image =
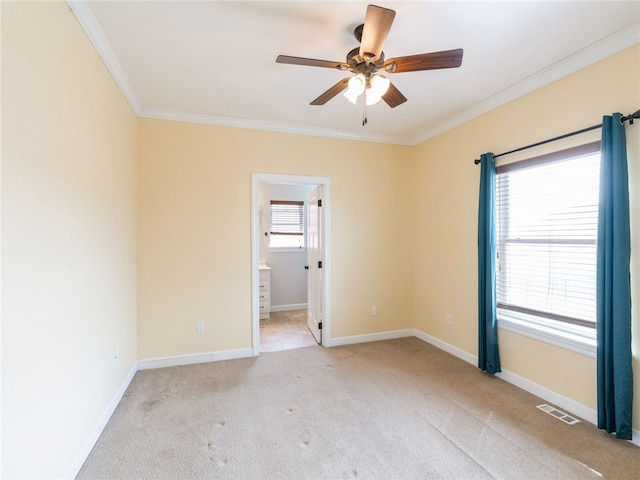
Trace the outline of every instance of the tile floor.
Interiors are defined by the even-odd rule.
[[[317,345],[317,343],[307,326],[307,310],[293,310],[295,311],[272,312],[270,318],[260,320],[260,352],[268,352],[281,351]]]

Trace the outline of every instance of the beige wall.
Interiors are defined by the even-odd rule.
[[[137,120],[65,2],[1,2],[2,11],[2,351],[2,478],[61,478],[68,471],[136,361],[136,148]],[[120,361],[114,367],[112,356],[119,347]]]
[[[640,107],[640,46],[636,45],[616,55],[499,108],[422,144],[413,150],[414,162],[413,182],[414,200],[417,209],[414,266],[414,326],[424,332],[467,352],[477,356],[477,212],[479,169],[473,162],[482,153],[490,151],[498,153],[600,123],[602,115],[616,112],[631,113]],[[595,359],[574,353],[509,332],[500,330],[500,349],[503,368],[590,408],[596,409]],[[629,151],[630,185],[632,209],[633,343],[635,379],[634,428],[640,429],[640,257],[640,197],[640,157],[639,126],[627,127]],[[570,139],[575,144],[593,137],[588,135]],[[453,314],[453,325],[445,325],[446,312]]]
[[[405,247],[414,225],[409,212],[409,148],[404,147],[156,120],[140,119],[139,131],[139,359],[147,359],[251,347],[251,172],[330,177],[332,245],[332,336],[338,337],[411,328],[412,275],[411,251]],[[198,334],[195,327],[198,320],[206,321],[206,332]],[[378,306],[378,316],[370,316],[371,305]]]

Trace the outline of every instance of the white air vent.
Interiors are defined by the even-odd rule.
[[[553,416],[570,425],[572,425],[579,422],[579,420],[547,404],[537,405],[537,408]]]

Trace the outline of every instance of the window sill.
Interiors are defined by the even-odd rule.
[[[596,344],[595,331],[591,331],[587,332],[587,329],[573,328],[571,326],[561,329],[546,325],[544,320],[536,321],[526,320],[524,315],[519,314],[507,313],[498,311],[498,327],[505,330],[515,333],[587,356],[594,358],[596,357]]]

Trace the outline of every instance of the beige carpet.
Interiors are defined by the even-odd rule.
[[[263,354],[255,358],[138,372],[78,477],[82,479],[511,479],[636,479],[640,470],[640,448],[615,439],[585,422],[570,426],[535,408],[542,401],[415,338],[409,338],[334,348],[312,347]]]

